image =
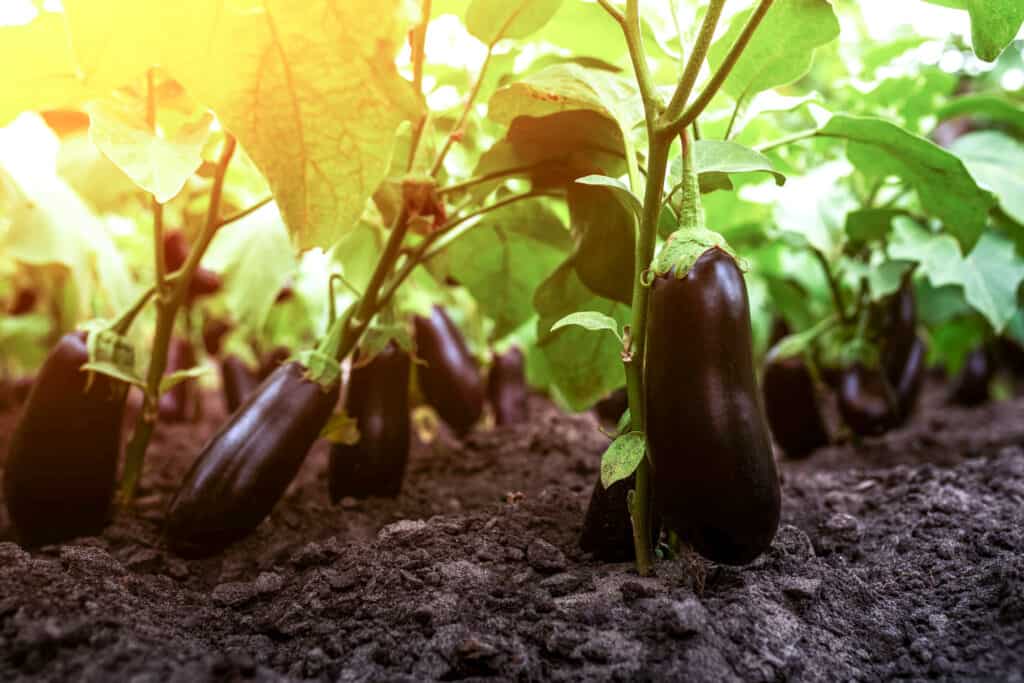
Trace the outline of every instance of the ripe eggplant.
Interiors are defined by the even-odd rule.
[[[392,341],[365,366],[355,368],[351,373],[345,405],[347,414],[356,419],[360,437],[354,445],[336,444],[331,448],[328,477],[331,501],[337,502],[346,496],[361,498],[372,496],[396,497],[399,493],[404,476],[410,448],[410,418],[408,397],[410,366],[410,356]]]
[[[469,351],[461,334],[441,307],[434,305],[430,318],[416,316],[414,320],[417,355],[427,364],[418,368],[419,385],[427,401],[459,437],[467,434],[481,416],[485,392],[478,365]]]
[[[4,475],[4,496],[11,519],[21,540],[28,545],[56,543],[81,535],[94,535],[101,531],[109,519],[121,442],[121,428],[127,386],[104,375],[84,373],[80,368],[89,360],[85,333],[71,333],[63,336],[49,354],[32,385],[23,414],[12,435]]]
[[[217,356],[220,352],[223,339],[231,329],[231,325],[222,319],[207,319],[203,327],[202,333],[204,346],[208,354],[212,356]]]
[[[259,386],[260,382],[255,371],[239,357],[234,355],[229,355],[221,363],[221,374],[226,411],[229,415],[234,413],[249,395]]]
[[[597,559],[608,562],[619,562],[630,561],[635,558],[635,551],[631,519],[629,514],[627,499],[629,491],[635,487],[635,477],[631,476],[613,484],[605,490],[599,479],[595,484],[585,516],[579,540],[580,549],[593,555]]]
[[[915,297],[910,272],[903,277],[900,288],[890,299],[885,311],[884,338],[881,351],[882,355],[882,364],[891,383],[895,386],[902,375],[918,339],[916,331],[917,322]]]
[[[525,376],[525,361],[522,351],[514,345],[503,354],[495,354],[488,377],[488,396],[494,412],[496,425],[510,425],[526,421],[528,413],[528,393]]]
[[[828,431],[821,410],[821,404],[810,371],[801,357],[786,358],[769,356],[765,363],[762,387],[767,418],[774,438],[785,453],[792,458],[803,458],[829,443]]]
[[[160,421],[173,423],[187,421],[195,405],[196,393],[198,389],[196,380],[189,379],[177,384],[160,397],[158,404],[159,415]],[[190,368],[196,366],[196,357],[191,343],[183,338],[173,337],[169,343],[166,368],[168,373]]]
[[[179,270],[187,260],[190,248],[183,232],[179,230],[165,232],[163,243],[165,264],[169,273]],[[195,271],[189,286],[188,299],[190,303],[199,298],[217,293],[222,288],[222,281],[218,274],[200,266]]]
[[[780,519],[780,488],[769,432],[754,369],[749,302],[744,279],[733,257],[716,246],[703,252],[682,279],[673,270],[652,280],[650,295],[645,376],[648,445],[654,468],[654,502],[662,521],[707,558],[723,564],[747,564],[770,547]]]
[[[196,459],[169,505],[165,531],[170,548],[184,557],[210,556],[253,531],[268,514],[287,489],[331,414],[339,396],[338,382],[325,387],[306,377],[306,369],[300,362],[293,361],[279,367],[243,404],[210,440]]]
[[[864,436],[881,434],[900,424],[896,395],[889,400],[881,371],[870,368],[861,363],[855,363],[843,372],[837,391],[839,411],[844,421],[854,433]]]
[[[628,408],[628,394],[625,386],[615,390],[607,396],[596,403],[594,408],[599,418],[604,421],[616,424]]]
[[[899,418],[900,424],[909,418],[916,406],[923,384],[926,368],[927,346],[923,340],[915,334],[908,353],[899,375],[895,377],[890,377],[890,383],[895,390],[898,404]]]
[[[34,289],[22,288],[16,291],[15,297],[10,306],[8,313],[12,316],[19,316],[27,314],[33,310],[37,301],[37,295]]]
[[[995,364],[991,352],[987,346],[982,345],[970,352],[967,357],[960,373],[951,386],[947,398],[947,402],[967,406],[976,406],[987,402],[990,397],[989,388],[995,369]]]

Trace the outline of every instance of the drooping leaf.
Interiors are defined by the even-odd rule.
[[[971,27],[972,43],[975,54],[984,61],[993,62],[1010,42],[1014,40],[1024,21],[1024,4],[1017,0],[966,0],[967,9],[971,19]]]
[[[1018,140],[998,131],[979,131],[962,136],[953,143],[951,149],[964,163],[974,179],[981,185],[994,193],[1003,211],[1019,224],[1024,225],[1024,145]]]
[[[699,176],[701,191],[705,193],[720,189],[733,190],[733,184],[730,178],[731,174],[758,173],[769,173],[777,185],[783,186],[787,177],[777,170],[769,158],[753,149],[734,142],[702,139],[696,142],[694,148],[694,160]],[[681,169],[681,163],[674,159],[672,163],[673,167],[673,177],[678,177]]]
[[[768,11],[754,35],[730,73],[723,86],[724,90],[735,99],[744,99],[755,93],[795,81],[809,70],[815,49],[830,42],[839,35],[839,23],[831,4],[825,0],[777,0]],[[737,40],[753,9],[735,14],[727,30],[710,48],[707,59],[714,71],[720,67],[730,48]]]
[[[466,11],[466,26],[469,32],[485,44],[490,45],[503,38],[523,38],[541,29],[559,9],[562,0],[473,0]]]
[[[569,187],[567,199],[570,215],[570,223],[576,246],[573,259],[577,275],[585,286],[592,292],[600,296],[627,304],[632,300],[635,255],[634,238],[635,219],[633,214],[616,195],[623,192],[600,186],[577,183]]]
[[[646,450],[646,438],[643,432],[633,431],[617,437],[609,446],[602,457],[601,468],[601,484],[606,489],[615,483],[629,477],[637,468],[642,461]]]
[[[818,134],[824,136],[847,140],[847,155],[855,166],[870,177],[881,179],[895,174],[916,188],[922,205],[928,213],[941,219],[950,233],[966,248],[972,247],[983,231],[988,213],[994,201],[991,194],[980,188],[957,157],[926,139],[915,135],[889,122],[880,119],[842,115],[834,115]]]
[[[637,218],[639,218],[643,208],[643,202],[622,180],[605,175],[594,174],[575,179],[577,184],[606,188],[625,208]]]
[[[564,327],[571,326],[578,326],[589,331],[608,331],[621,341],[622,338],[618,330],[618,325],[614,318],[595,311],[583,311],[570,314],[564,317],[558,321],[552,326],[550,331],[554,332]]]
[[[967,301],[986,318],[996,332],[1000,333],[1019,310],[1017,293],[1024,276],[1024,259],[1016,253],[1012,242],[993,233],[985,233],[963,261],[961,276]]]

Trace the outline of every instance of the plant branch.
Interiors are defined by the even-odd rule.
[[[432,0],[422,0],[420,22],[414,30],[411,39],[411,56],[413,67],[413,88],[417,94],[422,95],[423,70],[425,61],[425,42],[431,15]],[[413,128],[409,154],[407,162],[407,172],[413,168],[428,116],[426,110],[416,123]]]
[[[154,232],[154,259],[156,275],[156,285],[160,296],[166,296],[167,278],[166,258],[163,246],[164,229],[163,220],[163,205],[151,194],[151,210],[153,218]],[[147,87],[146,114],[147,126],[153,135],[157,134],[156,112],[157,108],[154,78],[154,69],[150,68],[147,72]]]
[[[820,129],[807,129],[809,130],[800,131],[776,140],[754,147],[755,151],[762,153],[784,146],[816,136],[820,133]]]
[[[598,0],[598,2],[603,9],[615,20],[621,25],[625,26],[626,19],[623,13],[611,4],[610,0]]]
[[[459,192],[464,190],[493,180],[522,174],[542,166],[544,162],[535,163],[502,169],[471,178],[436,190],[438,196]]]
[[[639,91],[644,105],[644,110],[649,130],[664,105],[657,93],[652,74],[648,65],[640,27],[639,6],[639,0],[627,0],[626,14],[621,24],[634,70]]]
[[[737,100],[724,135],[723,140],[727,141],[731,138],[734,127],[738,119],[745,100],[745,97],[741,95]]]
[[[811,250],[821,267],[828,284],[835,309],[838,317],[841,322],[848,322],[848,316],[839,283],[834,274],[827,259],[821,250],[812,247]]]
[[[218,221],[216,227],[218,230],[227,225],[238,221],[244,218],[262,208],[274,200],[274,196],[268,196],[249,207]]]
[[[686,104],[691,94],[710,46],[718,22],[724,7],[726,0],[712,0],[706,12],[696,43],[688,58],[681,78],[666,109],[665,116],[671,120],[679,116]]]
[[[430,170],[430,175],[436,177],[442,168],[445,159],[459,131],[463,129],[482,86],[489,65],[493,55],[495,43],[491,43],[488,47],[484,61],[465,103],[458,122],[446,138],[445,142],[434,163]]]
[[[740,35],[727,54],[723,62],[702,90],[700,96],[680,115],[667,117],[670,121],[663,126],[668,132],[674,134],[694,121],[705,109],[726,80],[770,8],[775,0],[761,0],[749,18]]]

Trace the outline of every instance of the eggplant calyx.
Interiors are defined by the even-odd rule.
[[[651,269],[656,276],[662,276],[672,272],[676,278],[681,279],[685,277],[701,255],[712,248],[717,248],[729,254],[737,263],[741,270],[747,270],[746,262],[740,259],[721,234],[707,228],[699,227],[698,228],[677,230],[669,236],[664,246],[653,261]]]
[[[341,375],[341,365],[334,357],[316,350],[306,350],[296,354],[294,359],[305,368],[304,376],[307,380],[317,382],[325,392],[331,390],[339,383]]]

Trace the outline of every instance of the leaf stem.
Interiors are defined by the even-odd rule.
[[[421,20],[413,32],[411,40],[413,72],[413,87],[416,93],[422,96],[422,90],[423,72],[425,60],[425,42],[431,15],[432,0],[422,0],[421,11]],[[429,116],[428,112],[424,112],[413,128],[406,171],[411,171],[414,165],[425,126]]]
[[[837,280],[825,255],[820,249],[812,247],[811,250],[821,267],[828,284],[836,313],[840,321],[847,322],[848,318],[845,303],[842,296],[841,289]]]
[[[816,128],[814,129],[809,129],[797,132],[770,142],[754,147],[755,151],[762,153],[784,146],[810,138],[820,134],[820,130]]]
[[[732,132],[745,102],[745,96],[743,95],[738,97],[724,135],[722,140],[729,141],[732,136]]]
[[[274,197],[271,195],[244,209],[238,212],[218,221],[216,228],[219,229],[227,225],[238,221],[257,211],[273,201]]]
[[[437,189],[438,196],[459,192],[490,181],[498,179],[522,174],[541,166],[541,162],[497,170]]]
[[[436,177],[442,168],[445,159],[459,131],[463,129],[477,97],[480,91],[489,65],[492,58],[496,41],[490,44],[476,80],[466,101],[459,119],[455,126],[446,138],[443,146],[429,172],[431,176]]]

